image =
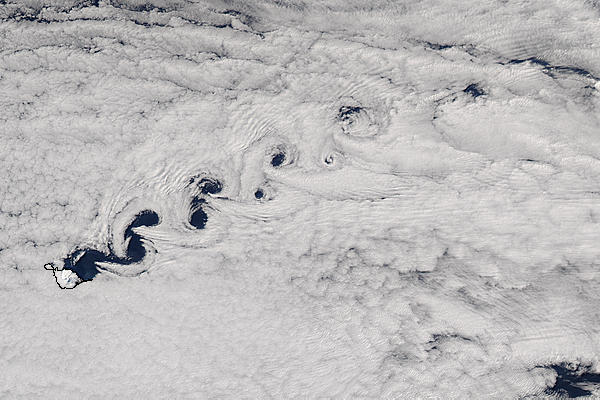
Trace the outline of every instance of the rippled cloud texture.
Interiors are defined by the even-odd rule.
[[[203,399],[330,398],[349,399],[482,398],[505,399],[598,395],[600,324],[600,6],[597,1],[546,2],[456,1],[195,2],[185,1],[30,1],[0,3],[0,305],[0,398],[158,398]]]

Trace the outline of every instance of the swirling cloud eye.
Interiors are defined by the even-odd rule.
[[[281,152],[279,152],[273,156],[271,160],[271,164],[273,167],[277,167],[282,165],[285,160],[285,154]]]
[[[196,176],[191,178],[189,182],[191,184],[196,184],[197,188],[200,190],[201,194],[216,194],[221,192],[223,187],[220,181],[216,179],[209,177],[204,177]]]
[[[143,210],[136,215],[124,232],[123,238],[127,246],[125,257],[119,256],[112,251],[112,246],[109,246],[110,250],[108,253],[93,249],[87,248],[78,248],[64,259],[64,265],[59,278],[57,275],[57,282],[61,288],[68,289],[72,289],[80,283],[93,280],[98,273],[102,270],[97,263],[110,263],[125,266],[137,263],[143,260],[146,254],[146,248],[143,243],[143,237],[134,231],[135,228],[157,226],[160,222],[160,218],[158,214],[151,210]]]
[[[218,180],[209,178],[203,178],[198,184],[198,186],[203,194],[216,194],[221,192],[222,190],[222,185]]]
[[[255,199],[259,201],[269,201],[273,199],[273,190],[268,183],[264,183],[255,189],[254,195]]]
[[[269,153],[269,162],[272,167],[277,168],[283,167],[287,165],[293,164],[296,156],[296,151],[295,146],[287,144],[282,144],[271,149]]]
[[[343,132],[347,135],[355,137],[371,137],[377,135],[381,128],[381,122],[378,117],[377,113],[372,108],[355,105],[343,105],[338,109],[337,120]]]
[[[200,193],[192,198],[190,206],[190,213],[188,221],[190,225],[197,229],[204,229],[208,220],[208,215],[203,207],[207,204],[205,197],[205,195],[214,195],[219,193],[222,191],[223,187],[222,183],[218,180],[214,178],[197,176],[190,179],[190,184],[195,184],[197,189]]]
[[[344,156],[343,154],[339,152],[334,150],[329,152],[325,154],[323,158],[323,162],[327,168],[331,169],[335,169],[340,168],[343,166],[344,162]]]
[[[205,203],[203,200],[195,205],[195,209],[191,214],[189,220],[190,225],[197,229],[204,229],[208,220],[208,214],[203,210],[201,205]]]
[[[128,241],[127,252],[127,259],[131,262],[138,262],[142,260],[146,254],[146,250],[143,245],[141,236],[133,231],[134,228],[145,226],[149,227],[158,225],[160,222],[160,218],[158,214],[151,210],[144,210],[137,215],[126,230],[124,234],[125,241]]]

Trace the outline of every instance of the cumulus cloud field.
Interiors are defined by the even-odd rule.
[[[600,398],[600,4],[596,1],[357,1],[11,0],[0,3],[0,399],[479,399]]]

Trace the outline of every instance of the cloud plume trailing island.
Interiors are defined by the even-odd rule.
[[[0,3],[0,300],[2,304],[0,398],[310,398],[369,399],[552,398],[600,396],[600,160],[600,6],[592,1],[560,3],[359,1],[54,1],[32,0]]]

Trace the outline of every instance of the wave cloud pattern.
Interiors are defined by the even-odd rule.
[[[0,3],[0,299],[1,307],[0,398],[355,399],[500,399],[600,397],[600,26],[598,1],[527,2],[301,1],[29,0]]]

